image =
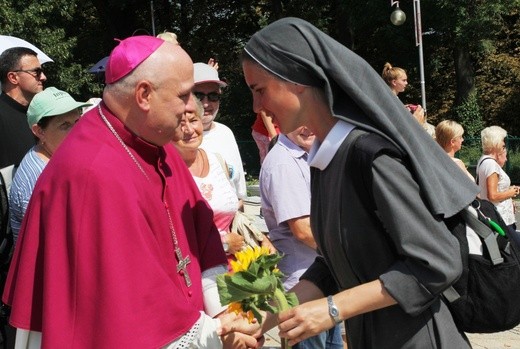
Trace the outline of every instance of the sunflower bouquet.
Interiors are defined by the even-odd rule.
[[[279,253],[271,254],[267,247],[257,247],[249,247],[235,254],[236,260],[230,262],[232,271],[218,276],[217,281],[221,304],[225,305],[229,304],[229,309],[238,313],[242,312],[246,314],[251,322],[255,318],[261,323],[262,321],[261,310],[275,313],[291,308],[298,304],[297,296],[293,293],[288,293],[283,289],[282,279],[283,275],[276,266],[282,257]]]

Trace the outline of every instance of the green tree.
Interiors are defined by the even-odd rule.
[[[66,90],[72,94],[79,96],[101,91],[95,84],[92,74],[89,74],[79,60],[74,55],[78,39],[77,37],[68,35],[66,28],[74,27],[81,15],[78,11],[78,3],[74,0],[17,1],[0,0],[0,26],[3,34],[19,37],[32,43],[41,49],[53,59],[55,63],[47,63],[45,67],[48,78],[47,86],[54,86]]]
[[[490,89],[478,86],[487,82],[480,80],[481,75],[487,76],[497,69],[481,69],[490,61],[495,62],[502,66],[505,71],[514,72],[517,66],[518,58],[518,53],[502,51],[500,47],[505,32],[510,32],[516,26],[518,30],[518,8],[520,8],[520,0],[502,0],[491,2],[467,0],[437,0],[439,25],[439,31],[443,34],[440,45],[451,50],[454,73],[455,87],[454,96],[451,100],[453,104],[453,117],[462,122],[466,128],[476,128],[470,124],[480,125],[494,123],[500,119],[496,112],[503,108],[493,108],[495,113],[491,112],[489,106],[482,103],[489,94]],[[515,93],[511,90],[507,91],[501,88],[501,94],[508,96]],[[517,125],[508,125],[509,130],[520,131]],[[466,119],[470,114],[472,118]]]
[[[86,70],[108,54],[117,43],[114,38],[122,39],[132,35],[172,31],[176,33],[181,44],[195,61],[206,62],[211,56],[219,60],[221,77],[226,79],[229,84],[221,105],[219,120],[231,127],[239,140],[251,141],[250,128],[254,118],[250,91],[243,81],[239,58],[243,47],[253,33],[278,18],[292,16],[304,18],[332,36],[368,61],[379,73],[386,61],[407,70],[410,86],[400,97],[406,103],[416,103],[421,99],[418,68],[418,53],[414,37],[413,0],[401,0],[400,7],[409,17],[401,27],[393,26],[388,19],[392,10],[389,1],[371,1],[337,0],[325,2],[317,0],[176,0],[153,0],[153,17],[151,1],[135,0],[56,0],[28,1],[0,0],[0,26],[2,34],[17,36],[36,44],[56,62],[47,64],[48,78],[47,86],[53,85],[71,92],[77,98],[84,99],[101,94],[102,82]],[[433,123],[449,118],[461,121],[469,132],[478,132],[479,127],[494,124],[503,125],[512,135],[520,135],[520,121],[517,111],[520,107],[520,0],[498,0],[494,2],[478,0],[422,0],[423,44],[429,120]],[[246,162],[258,164],[256,147],[252,141],[250,147],[242,151]],[[247,169],[254,173],[257,169]]]

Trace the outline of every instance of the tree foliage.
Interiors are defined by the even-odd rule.
[[[511,71],[511,63],[518,62],[518,53],[503,50],[501,37],[512,29],[518,21],[518,9],[520,4],[518,0],[497,1],[493,2],[462,0],[453,1],[441,0],[437,3],[442,13],[439,25],[444,35],[441,41],[442,46],[450,49],[453,55],[452,61],[455,72],[455,87],[452,112],[454,117],[459,119],[466,128],[476,128],[471,123],[478,124],[482,122],[486,124],[493,123],[502,124],[503,114],[504,109],[494,107],[494,102],[489,100],[490,96],[497,93],[503,95],[505,91],[509,95],[516,93],[503,84],[488,85],[482,78],[495,69],[481,69],[491,61],[497,63],[505,69]],[[511,131],[518,132],[518,122],[506,127]],[[474,115],[468,120],[464,120],[460,115]],[[490,93],[493,89],[496,93]]]
[[[110,52],[117,43],[113,40],[139,34],[157,34],[164,31],[176,32],[180,42],[195,61],[205,62],[211,57],[217,58],[221,67],[220,74],[229,84],[221,105],[220,119],[234,130],[238,140],[250,139],[250,127],[254,119],[250,93],[243,81],[239,60],[242,48],[253,33],[278,18],[292,16],[304,18],[329,34],[364,58],[379,72],[387,61],[408,71],[410,86],[400,97],[405,103],[417,103],[420,99],[418,53],[414,37],[413,0],[401,0],[400,7],[409,17],[401,27],[393,26],[388,19],[392,10],[389,2],[372,1],[334,0],[326,2],[315,0],[159,0],[150,1],[134,0],[29,0],[22,2],[11,0],[0,0],[0,22],[1,34],[18,36],[35,44],[53,58],[56,63],[47,64],[48,78],[47,86],[53,85],[71,92],[75,97],[84,99],[101,94],[102,84],[87,69]],[[520,105],[520,0],[422,0],[423,47],[429,120],[433,123],[449,118],[461,121],[467,129],[477,133],[478,128],[492,124],[503,125],[511,134],[520,135],[520,121],[517,116]]]
[[[70,28],[78,28],[77,23],[84,22],[83,12],[78,11],[78,2],[69,0],[24,1],[24,2],[4,0],[0,0],[0,27],[3,35],[10,35],[22,38],[34,44],[41,49],[54,60],[54,64],[48,63],[45,67],[48,78],[47,86],[54,86],[68,91],[74,95],[82,96],[101,92],[99,88],[95,83],[92,75],[85,70],[85,62],[75,52],[80,37]]]

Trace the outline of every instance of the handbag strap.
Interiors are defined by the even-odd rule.
[[[479,178],[478,171],[481,164],[485,161],[490,159],[496,161],[494,158],[490,157],[487,157],[483,159],[477,164],[476,169],[476,176],[475,180],[477,185],[479,184]]]
[[[228,179],[229,181],[230,177],[229,169],[224,159],[221,155],[220,153],[214,153],[218,160],[222,168]]]
[[[475,212],[478,216],[478,212],[472,207],[467,207],[460,212],[460,213],[467,225],[472,228],[477,235],[482,238],[483,242],[486,247],[493,265],[497,265],[504,262],[500,252],[496,236],[491,229],[478,219]],[[441,294],[451,303],[460,298],[460,295],[454,287],[452,285]]]
[[[468,207],[461,211],[462,216],[467,224],[475,231],[475,233],[481,237],[486,247],[493,265],[497,265],[504,262],[500,252],[497,240],[497,236],[493,233],[492,229],[487,226],[482,222],[472,213]]]

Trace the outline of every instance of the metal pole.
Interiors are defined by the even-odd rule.
[[[153,0],[150,1],[151,11],[152,28],[152,33],[154,37],[156,36],[155,31],[155,24],[154,15]]]
[[[426,113],[427,109],[426,102],[425,83],[424,70],[423,45],[422,38],[421,12],[420,5],[420,0],[414,0],[414,12],[415,30],[416,46],[418,46],[419,52],[419,63],[420,73],[421,95],[421,100],[422,106]]]

